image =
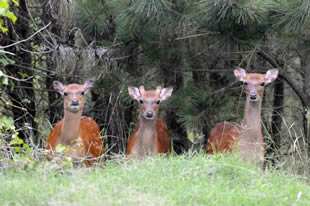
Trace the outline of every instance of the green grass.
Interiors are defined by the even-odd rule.
[[[305,177],[289,175],[281,171],[262,171],[251,167],[242,162],[237,157],[219,155],[215,156],[207,156],[203,154],[190,155],[149,158],[142,161],[130,161],[124,158],[105,162],[105,169],[97,168],[86,169],[86,168],[56,171],[50,162],[43,162],[31,169],[7,169],[0,172],[0,205],[105,205],[228,205],[261,205],[310,205],[310,186]]]

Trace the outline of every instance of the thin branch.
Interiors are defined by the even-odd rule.
[[[25,52],[27,52],[33,54],[44,54],[53,52],[56,50],[49,49],[51,50],[43,51],[32,51],[25,49],[21,47],[20,49]]]
[[[279,77],[287,82],[289,85],[297,95],[300,99],[303,105],[303,106],[307,106],[310,101],[310,96],[304,93],[304,91],[297,85],[295,83],[285,72],[282,72],[280,71]],[[272,66],[276,68],[280,68],[280,66],[277,61],[272,58],[271,55],[267,54],[267,53],[260,50],[259,52],[258,50],[258,54],[268,61]]]
[[[43,30],[47,28],[51,23],[50,21],[48,24],[40,29],[34,33],[29,37],[26,39],[21,40],[9,45],[4,46],[0,46],[0,52],[2,52],[1,49],[3,49],[11,47],[21,43],[25,42],[29,40],[39,33]]]
[[[15,108],[17,108],[23,111],[27,114],[28,113],[26,108],[17,106],[18,105],[14,105],[14,104],[7,101],[5,101],[6,100],[2,97],[0,97],[3,102],[4,100],[5,104],[11,106]]]
[[[174,40],[181,40],[190,38],[194,38],[198,37],[203,36],[214,34],[217,34],[219,32],[206,32],[208,33],[198,34],[188,36],[180,37],[179,37]]]
[[[24,82],[22,81],[27,81],[33,78],[33,76],[28,77],[30,78],[24,79],[20,79],[4,74],[3,75],[3,76],[14,80],[17,81]]]
[[[26,89],[38,91],[47,91],[51,92],[56,91],[52,89],[38,88],[23,86],[15,86],[15,88],[20,89]]]
[[[8,54],[14,56],[16,55],[14,53],[3,50],[0,50],[0,53]]]

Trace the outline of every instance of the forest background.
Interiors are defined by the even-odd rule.
[[[20,152],[17,145],[29,149],[44,147],[46,139],[53,125],[62,118],[63,112],[62,98],[52,87],[52,81],[58,80],[64,83],[82,83],[92,77],[96,77],[96,85],[88,96],[84,114],[95,119],[100,126],[107,156],[124,153],[128,138],[133,131],[138,120],[138,104],[129,97],[126,87],[143,85],[148,89],[152,89],[159,85],[163,87],[172,86],[174,90],[172,97],[161,105],[160,117],[166,121],[173,141],[173,149],[178,154],[191,150],[204,149],[210,131],[216,122],[226,120],[240,122],[242,118],[245,100],[245,94],[240,84],[233,75],[233,66],[241,66],[249,72],[265,72],[269,69],[277,67],[280,71],[279,78],[266,89],[263,101],[262,116],[263,131],[266,144],[266,163],[278,167],[289,167],[300,173],[309,174],[310,136],[309,108],[310,101],[310,0],[127,0],[32,0],[18,1],[1,0],[0,39],[0,129],[1,145],[14,146],[13,152]]]

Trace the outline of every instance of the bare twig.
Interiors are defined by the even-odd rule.
[[[290,86],[300,99],[303,105],[306,106],[307,106],[310,98],[310,96],[305,93],[304,92],[296,83],[292,80],[291,79],[285,72],[282,72],[280,71],[279,77],[284,80],[284,81],[290,85]],[[268,61],[273,67],[277,68],[281,68],[277,61],[271,56],[265,52],[264,52],[260,50],[259,52],[258,50],[258,54]]]
[[[180,37],[179,37],[174,40],[181,40],[190,38],[194,38],[198,37],[203,36],[214,34],[217,34],[219,32],[208,32],[206,33],[200,34],[196,34],[188,36]]]
[[[23,51],[34,54],[44,54],[53,52],[55,51],[51,49],[46,51],[33,51],[27,50],[21,47],[20,49]]]
[[[0,52],[4,52],[2,51],[1,50],[3,49],[11,47],[21,43],[25,42],[29,40],[39,33],[43,30],[47,28],[51,23],[50,21],[48,24],[40,29],[34,33],[29,37],[26,39],[21,40],[9,45],[4,46],[0,46],[0,51]]]
[[[0,53],[8,54],[14,56],[16,55],[14,53],[3,50],[0,50]]]
[[[28,77],[30,78],[24,79],[20,79],[4,74],[3,75],[3,76],[14,80],[17,81],[23,81],[21,82],[26,81],[27,81],[33,78],[33,76]]]

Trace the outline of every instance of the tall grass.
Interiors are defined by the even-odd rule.
[[[310,185],[305,177],[286,174],[282,171],[267,170],[263,171],[246,164],[235,157],[222,155],[208,156],[202,153],[177,156],[148,158],[144,160],[136,161],[120,158],[114,160],[106,161],[104,168],[78,169],[55,169],[52,162],[42,162],[32,168],[24,169],[8,168],[0,173],[0,205],[130,205],[248,205],[310,205]]]

